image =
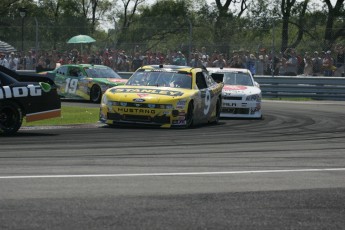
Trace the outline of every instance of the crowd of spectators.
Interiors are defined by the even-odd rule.
[[[131,72],[144,65],[164,64],[181,65],[186,65],[194,67],[222,67],[245,68],[249,69],[254,75],[269,75],[294,76],[298,75],[313,76],[344,76],[344,66],[345,46],[338,44],[333,50],[321,51],[314,51],[302,53],[297,53],[295,49],[289,48],[282,52],[272,55],[268,50],[263,48],[256,52],[251,52],[247,50],[240,50],[234,51],[229,55],[216,51],[209,53],[204,46],[199,50],[193,50],[191,57],[187,59],[187,54],[177,50],[171,51],[166,53],[150,51],[143,52],[137,51],[130,53],[123,50],[114,50],[108,49],[95,52],[85,52],[80,54],[78,50],[74,49],[68,52],[46,51],[40,51],[36,53],[32,50],[25,53],[13,52],[6,54],[0,53],[0,64],[13,70],[34,70],[41,71],[49,69],[54,69],[57,65],[61,65],[73,63],[79,63],[100,64],[108,66],[119,72]]]

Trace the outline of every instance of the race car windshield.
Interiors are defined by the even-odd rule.
[[[121,78],[116,72],[109,68],[86,68],[85,70],[88,76],[88,77],[95,78],[112,78],[121,79]]]
[[[224,73],[224,77],[223,81],[225,85],[240,85],[249,86],[253,86],[253,83],[251,78],[250,75],[242,73]]]
[[[152,86],[163,87],[180,88],[191,89],[192,83],[192,79],[190,75],[183,73],[171,72],[153,71],[151,72],[137,72],[130,78],[126,84],[126,85],[141,86]]]

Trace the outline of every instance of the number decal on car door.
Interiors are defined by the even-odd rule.
[[[74,94],[76,92],[78,83],[78,79],[75,79],[67,78],[66,81],[65,93],[69,93]]]
[[[209,111],[211,103],[211,96],[209,90],[206,90],[205,100],[204,115],[207,115]]]

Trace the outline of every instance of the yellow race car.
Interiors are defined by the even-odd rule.
[[[187,67],[189,66],[159,65],[151,65],[141,67],[131,76],[126,84],[108,89],[104,94],[101,101],[100,114],[100,121],[109,125],[128,124],[157,126],[162,128],[179,127],[187,128],[200,123],[218,123],[221,109],[221,94],[224,83],[216,83],[206,69]]]

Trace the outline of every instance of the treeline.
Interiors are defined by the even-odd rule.
[[[344,0],[322,0],[318,1],[306,0],[301,1],[293,0],[280,0],[276,1],[262,0],[215,0],[211,2],[203,0],[165,0],[152,2],[147,0],[13,0],[1,0],[0,5],[0,40],[10,43],[21,51],[21,39],[25,41],[24,50],[36,48],[45,49],[63,50],[71,47],[66,42],[70,37],[80,34],[88,34],[98,41],[88,48],[97,49],[105,48],[130,50],[140,49],[140,51],[151,50],[169,51],[178,49],[187,53],[202,47],[226,53],[239,49],[256,50],[263,48],[282,52],[287,48],[294,48],[298,50],[328,50],[338,43],[344,43],[345,33],[345,19]],[[19,8],[24,8],[26,12],[25,18],[20,17]]]

